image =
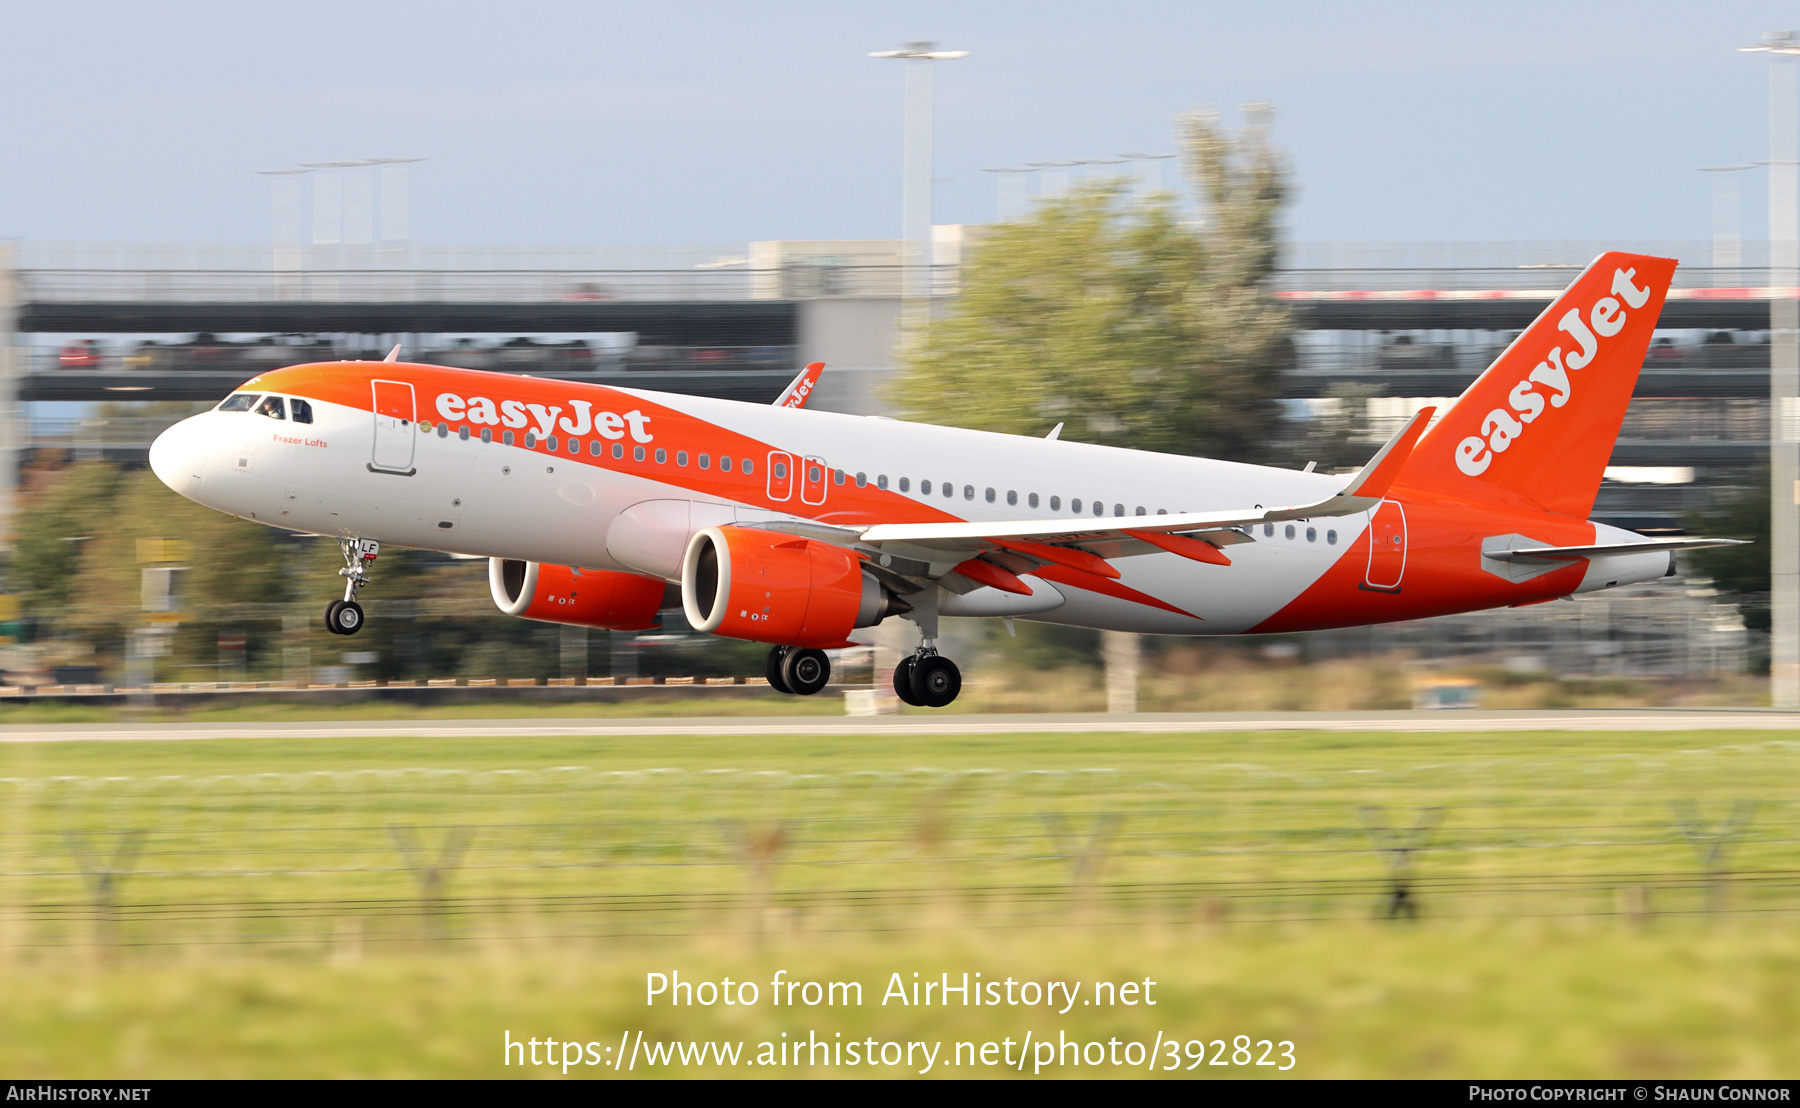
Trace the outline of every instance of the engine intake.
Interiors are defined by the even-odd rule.
[[[842,547],[793,535],[741,527],[711,528],[697,532],[687,546],[682,567],[682,602],[689,621],[697,630],[735,638],[784,645],[820,647],[842,645],[852,628],[873,626],[888,616],[908,611],[910,607],[863,570],[859,557]]]
[[[668,586],[660,579],[618,572],[490,557],[490,589],[494,602],[504,614],[539,621],[622,631],[654,628]]]

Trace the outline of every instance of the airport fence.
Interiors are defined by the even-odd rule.
[[[605,941],[703,934],[889,932],[948,925],[1012,930],[1161,923],[1176,927],[1419,918],[1790,916],[1800,911],[1800,800],[1792,786],[1800,742],[1773,741],[1654,757],[1573,758],[1538,764],[1499,758],[1410,768],[1281,773],[1256,764],[1221,764],[1161,775],[1106,769],[1067,771],[750,772],[733,769],[606,771],[584,766],[494,770],[411,768],[211,775],[17,777],[0,780],[0,949],[29,954],[97,948],[154,952],[196,947],[313,953],[525,938]]]

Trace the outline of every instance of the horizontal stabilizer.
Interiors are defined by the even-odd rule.
[[[1499,561],[1511,561],[1527,559],[1567,560],[1601,556],[1715,548],[1746,544],[1747,540],[1707,538],[1654,540],[1640,543],[1621,543],[1584,546],[1526,548],[1484,551],[1482,556]]]

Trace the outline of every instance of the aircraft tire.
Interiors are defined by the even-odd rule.
[[[822,690],[829,681],[831,670],[830,660],[823,651],[810,648],[798,648],[789,650],[781,665],[782,676],[790,691],[798,695],[813,695]]]
[[[337,625],[336,619],[338,610],[345,602],[340,599],[329,602],[325,610],[324,619],[325,627],[328,632],[334,634],[342,634]]]
[[[768,653],[765,666],[765,676],[770,686],[780,693],[792,695],[794,691],[788,685],[782,673],[782,664],[791,648],[779,645],[771,647]]]
[[[338,601],[334,609],[328,609],[328,622],[332,630],[341,635],[354,635],[363,627],[365,620],[364,611],[356,601]]]
[[[915,657],[908,655],[898,663],[894,671],[893,686],[896,696],[903,702],[912,706],[923,706],[913,692],[912,679]]]
[[[947,706],[955,700],[960,691],[960,672],[952,661],[940,655],[927,655],[916,660],[912,668],[912,690],[917,702],[923,706],[937,708]]]

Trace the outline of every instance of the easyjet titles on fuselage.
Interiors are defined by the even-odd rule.
[[[454,393],[438,394],[435,404],[438,414],[447,421],[461,421],[480,426],[504,426],[516,429],[532,427],[538,438],[548,437],[559,428],[566,434],[576,436],[592,433],[610,440],[623,439],[628,432],[634,442],[649,443],[655,437],[646,429],[651,419],[636,409],[621,414],[609,411],[592,411],[593,401],[576,399],[567,402],[572,415],[561,415],[565,407],[509,400],[496,402],[486,397],[473,396],[466,399]]]

